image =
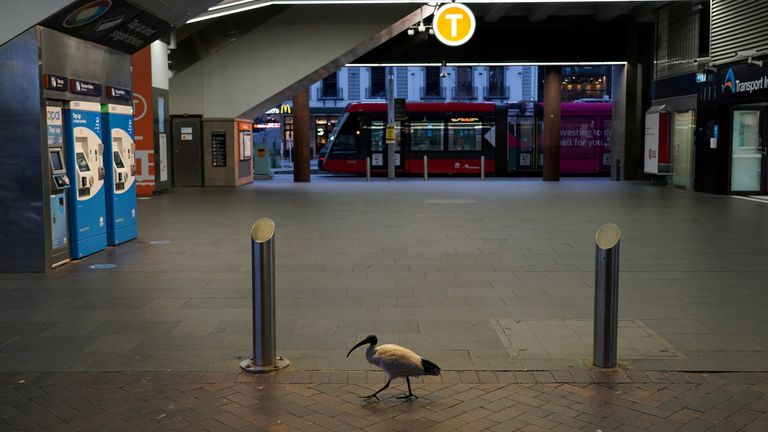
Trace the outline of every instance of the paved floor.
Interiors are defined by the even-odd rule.
[[[381,386],[382,374],[370,372],[283,372],[269,376],[238,375],[231,373],[73,373],[0,375],[0,430],[7,431],[178,431],[244,432],[300,430],[305,431],[483,431],[501,432],[652,431],[728,431],[761,432],[768,430],[768,373],[664,373],[620,372],[605,373],[468,371],[460,373],[450,372],[413,385],[418,399],[406,403],[394,397],[405,391],[402,383],[382,393],[382,401],[366,401],[358,398]]]
[[[284,178],[235,189],[180,189],[139,202],[140,239],[61,268],[50,275],[0,274],[0,371],[233,371],[250,350],[250,296],[249,229],[254,220],[265,215],[277,220],[278,306],[278,348],[296,370],[344,371],[370,369],[359,352],[345,359],[347,349],[367,334],[376,333],[381,341],[405,344],[448,370],[583,370],[589,361],[594,271],[594,232],[604,222],[615,222],[622,230],[619,358],[624,368],[633,370],[768,371],[768,288],[768,207],[764,203],[695,193],[640,183],[617,183],[602,179],[566,179],[559,183],[544,183],[537,179],[466,179],[375,181],[345,178],[316,179],[311,184],[295,184]],[[114,270],[94,270],[92,264],[117,264]]]

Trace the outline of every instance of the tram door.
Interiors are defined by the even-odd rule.
[[[371,170],[382,169],[386,170],[388,166],[388,151],[386,141],[386,122],[382,120],[370,120],[369,132],[370,134],[370,148]],[[400,127],[396,127],[395,167],[398,169],[402,168],[401,147],[401,136]]]
[[[510,172],[541,169],[542,164],[541,155],[541,147],[539,142],[538,123],[536,117],[529,116],[510,117],[510,131],[511,133],[508,158],[508,168]]]

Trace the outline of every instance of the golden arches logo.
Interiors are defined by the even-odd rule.
[[[476,21],[473,13],[467,6],[457,3],[447,3],[439,8],[435,13],[432,24],[435,35],[438,40],[444,44],[450,46],[458,46],[464,44],[473,36],[476,26]]]

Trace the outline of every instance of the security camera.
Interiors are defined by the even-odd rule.
[[[747,64],[750,65],[761,67],[763,66],[763,61],[759,60],[753,60],[752,56],[747,59]]]

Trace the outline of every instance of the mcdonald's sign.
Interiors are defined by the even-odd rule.
[[[291,114],[292,107],[290,105],[286,104],[282,104],[280,107],[280,113],[283,114]]]

